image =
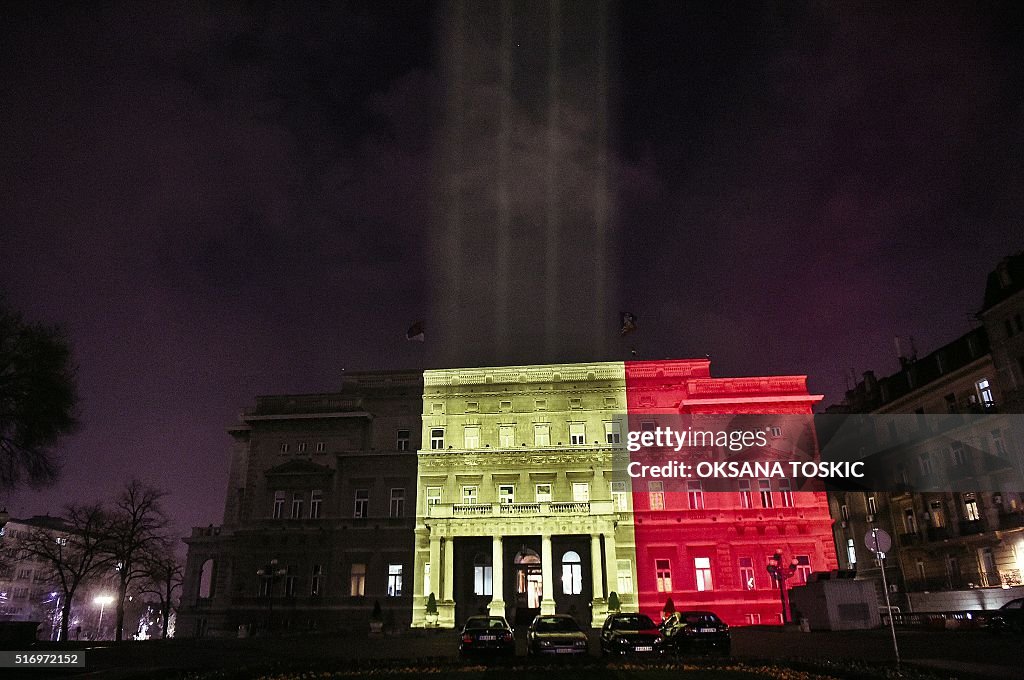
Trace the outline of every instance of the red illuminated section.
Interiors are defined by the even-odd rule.
[[[779,589],[767,570],[769,559],[780,550],[787,565],[795,558],[799,564],[786,586],[800,585],[810,573],[838,568],[826,495],[823,491],[799,491],[791,481],[777,479],[632,479],[635,531],[637,590],[640,611],[657,618],[670,597],[676,610],[699,609],[713,611],[731,625],[780,624],[782,607]],[[626,362],[625,371],[629,427],[631,433],[660,427],[753,428],[766,433],[767,446],[737,453],[712,449],[653,452],[660,460],[707,460],[724,457],[792,460],[795,451],[817,456],[811,408],[822,396],[807,393],[806,376],[712,378],[709,359]],[[651,451],[631,454],[634,461],[651,462]]]

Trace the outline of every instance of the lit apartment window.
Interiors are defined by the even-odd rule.
[[[807,583],[811,573],[811,569],[809,556],[803,555],[796,556],[797,561],[796,578],[798,579],[797,583],[805,584]]]
[[[750,591],[755,590],[756,586],[754,569],[753,568],[753,559],[750,557],[740,557],[738,561],[739,567],[740,582],[742,590]]]
[[[572,494],[573,502],[581,503],[584,502],[589,502],[589,483],[585,482],[572,482]]]
[[[321,516],[321,511],[323,496],[322,490],[313,490],[311,493],[310,508],[310,519],[319,519]]]
[[[574,551],[567,551],[562,558],[562,586],[563,594],[570,595],[579,595],[582,591],[582,565],[580,555]]]
[[[501,425],[499,428],[499,444],[500,448],[507,449],[515,447],[515,427],[512,425]]]
[[[466,449],[478,449],[480,446],[480,426],[466,426],[464,432],[464,441]]]
[[[783,507],[794,507],[794,499],[791,487],[791,482],[787,477],[779,480],[779,487],[781,499]]]
[[[701,481],[697,480],[687,481],[687,487],[688,507],[692,510],[700,510],[704,509],[704,500]]]
[[[282,519],[286,500],[285,491],[276,491],[274,499],[272,517],[275,519]]]
[[[323,570],[322,565],[318,564],[313,565],[310,582],[310,596],[317,596],[321,594],[321,589],[323,574]]]
[[[978,397],[983,407],[990,408],[994,406],[995,402],[992,389],[988,379],[984,378],[976,382],[976,386]]]
[[[462,486],[462,504],[469,505],[477,504],[478,498],[478,487],[474,485]]]
[[[390,597],[398,597],[402,595],[402,577],[403,565],[399,564],[388,564],[388,578],[387,595]]]
[[[282,443],[280,447],[280,452],[283,453],[288,453],[290,450],[290,444],[288,443]]]
[[[696,577],[696,587],[698,591],[708,591],[713,590],[713,585],[710,558],[706,557],[698,557],[694,559],[694,565]]]
[[[291,508],[291,519],[297,519],[302,517],[302,510],[304,502],[304,498],[302,493],[296,492],[293,496]]]
[[[585,423],[570,423],[570,441],[571,445],[584,445],[586,442]]]
[[[851,569],[855,569],[857,561],[856,547],[855,540],[851,538],[852,539],[847,539],[847,552],[849,567]]]
[[[742,509],[748,509],[753,507],[752,498],[751,485],[749,480],[739,480],[739,492]]]
[[[350,595],[353,597],[363,597],[365,593],[366,565],[363,563],[353,563],[350,569]]]
[[[606,443],[611,444],[617,444],[621,443],[621,427],[619,421],[613,421],[611,422],[605,422],[604,424]]]
[[[672,579],[670,561],[666,559],[659,559],[655,560],[657,588],[657,592],[672,592]]]
[[[315,449],[316,453],[324,453],[325,451],[325,443],[323,442],[317,442],[315,446]]]
[[[442,501],[442,487],[437,486],[426,487],[426,502],[428,506],[433,505],[440,505]]]
[[[659,481],[648,482],[649,502],[649,508],[652,510],[665,510],[665,499],[663,482]]]
[[[611,496],[613,501],[613,505],[616,511],[623,512],[628,511],[628,493],[625,481],[614,481],[610,483],[611,491]]]
[[[617,573],[617,582],[618,594],[633,593],[632,565],[630,559],[616,559]]]
[[[493,592],[493,568],[489,557],[482,553],[478,553],[474,559],[474,594],[480,596],[490,596]]]
[[[976,521],[980,519],[980,513],[977,501],[976,494],[972,493],[967,493],[963,495],[964,513],[965,520],[970,521]]]
[[[402,517],[404,510],[404,488],[392,488],[390,491],[390,517]]]
[[[549,483],[540,483],[535,486],[536,492],[536,502],[540,503],[551,502],[552,498],[552,485]]]
[[[368,518],[369,490],[367,489],[356,489],[354,499],[354,511],[353,518]]]
[[[550,430],[548,425],[544,424],[537,424],[534,426],[535,434],[535,446],[540,447],[545,447],[550,446]]]
[[[847,522],[849,521],[849,509],[847,505],[843,504],[840,508],[840,514],[842,521]]]
[[[444,428],[434,428],[430,430],[430,440],[431,450],[439,450],[444,449]]]
[[[866,496],[866,504],[867,512],[873,515],[877,514],[877,504],[875,496]]]
[[[397,429],[396,446],[396,450],[401,451],[408,451],[410,448],[410,429]]]
[[[757,480],[762,508],[770,508],[774,507],[770,485],[770,481],[766,479]]]
[[[515,501],[515,489],[514,485],[498,485],[498,493],[499,503],[504,504],[513,504]]]
[[[305,453],[306,449],[306,443],[304,442],[299,442],[297,446],[297,452],[300,453]]]

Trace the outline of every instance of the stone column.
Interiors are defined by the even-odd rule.
[[[430,546],[429,561],[431,573],[431,577],[430,592],[435,593],[435,599],[439,599],[441,592],[440,587],[442,580],[441,543],[440,537],[436,536],[432,536],[430,540]],[[429,595],[428,592],[423,595]],[[420,595],[420,592],[415,595]]]
[[[444,567],[443,589],[444,595],[444,600],[450,603],[453,599],[454,565],[454,549],[453,540],[449,537],[445,542],[442,556],[441,557]]]
[[[503,551],[502,538],[499,534],[492,538],[492,600],[489,606],[489,613],[493,616],[505,616],[505,603],[503,599],[504,594],[503,559]]]
[[[553,581],[553,567],[551,537],[549,534],[543,534],[542,539],[542,553],[541,557],[542,565],[542,582],[543,594],[541,602],[541,614],[555,614],[555,607]]]
[[[605,559],[606,567],[605,572],[606,586],[606,590],[610,592],[617,589],[617,558],[615,537],[613,532],[604,533],[605,549]]]
[[[602,555],[600,534],[591,534],[591,543],[592,583],[592,595],[591,612],[592,626],[596,628],[601,627],[607,614],[607,604],[604,591],[605,586],[602,567]]]

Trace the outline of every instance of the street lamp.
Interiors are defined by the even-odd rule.
[[[780,593],[780,600],[782,608],[782,623],[787,624],[785,586],[785,581],[791,577],[796,573],[799,562],[794,556],[789,565],[784,567],[783,562],[782,549],[778,548],[772,557],[768,559],[767,571],[778,585]]]
[[[278,567],[278,560],[275,558],[262,568],[256,572],[259,577],[266,580],[268,597],[268,608],[267,627],[268,633],[271,629],[272,625],[272,613],[274,584],[279,578],[287,573],[287,569]]]
[[[107,595],[101,595],[94,598],[94,603],[100,605],[100,611],[97,629],[97,634],[102,634],[102,623],[105,605],[112,603],[114,599],[113,596]]]

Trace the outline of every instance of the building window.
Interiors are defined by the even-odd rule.
[[[200,575],[200,581],[198,595],[199,599],[208,599],[213,595],[214,581],[214,559],[206,559],[202,565]]]
[[[499,401],[499,411],[504,412],[510,412],[512,409],[512,403],[509,399],[505,401]]]
[[[633,593],[632,565],[630,559],[616,559],[617,573],[617,582],[618,594]]]
[[[913,534],[917,533],[917,524],[914,510],[911,508],[906,508],[904,512],[904,518],[905,530],[907,534]]]
[[[290,449],[290,444],[288,443],[282,443],[280,447],[280,453],[285,454],[289,453]]]
[[[585,423],[570,423],[569,427],[570,431],[570,444],[575,446],[584,445],[586,442]]]
[[[442,487],[437,486],[426,487],[426,502],[428,506],[435,505],[440,505],[442,501]]]
[[[408,451],[410,448],[410,429],[398,429],[396,439],[396,450],[401,451]]]
[[[1006,457],[1006,450],[1001,431],[1000,429],[995,429],[991,431],[992,449],[995,455],[1002,457]]]
[[[855,540],[851,538],[852,539],[847,539],[847,552],[849,567],[851,569],[855,569],[857,561],[857,557],[855,544]]]
[[[430,444],[431,450],[440,450],[444,449],[444,428],[432,428],[430,431]]]
[[[284,491],[276,491],[274,499],[272,517],[275,519],[279,519],[283,517],[284,508],[286,499]]]
[[[394,518],[403,516],[404,510],[404,488],[392,488],[390,491],[390,516]]]
[[[324,453],[326,449],[325,448],[325,442],[317,442],[315,448],[316,453]]]
[[[755,575],[753,567],[753,559],[750,557],[739,557],[739,569],[741,590],[752,591],[756,589]]]
[[[687,487],[688,507],[692,510],[700,510],[704,509],[704,500],[701,481],[697,480],[687,481]]]
[[[867,512],[872,515],[877,514],[877,504],[875,496],[866,496],[866,504]]]
[[[757,480],[762,508],[770,508],[774,507],[770,485],[770,481],[766,479]]]
[[[578,503],[589,502],[589,483],[583,482],[572,482],[572,495],[573,501]]]
[[[611,495],[613,502],[614,509],[619,512],[624,512],[628,511],[628,493],[625,481],[613,481],[611,484]]]
[[[311,494],[310,511],[310,519],[319,519],[321,516],[321,511],[323,496],[322,490],[312,490]]]
[[[617,406],[617,402],[616,398],[612,396],[613,397],[604,397],[604,404],[606,408],[614,408]]]
[[[402,574],[403,566],[400,564],[388,564],[388,578],[387,593],[388,597],[398,597],[402,595]]]
[[[759,613],[749,613],[745,615],[745,623],[749,625],[760,625],[761,621],[761,617]]]
[[[513,504],[515,501],[515,489],[514,485],[503,485],[498,485],[498,495],[499,503],[504,504]]]
[[[480,596],[491,596],[493,593],[493,569],[490,558],[486,555],[482,553],[477,553],[474,559],[474,594]]]
[[[293,567],[289,565],[286,569],[286,573],[284,577],[284,587],[285,591],[284,593],[285,597],[294,598],[296,595],[296,587],[298,579],[298,576],[293,573]]]
[[[546,410],[547,403],[545,399],[536,399],[535,402],[535,410],[541,411]]]
[[[515,427],[512,425],[501,425],[499,428],[499,444],[500,448],[508,449],[515,447]]]
[[[780,438],[782,433],[779,426],[772,425],[768,427],[769,434],[773,438]]]
[[[752,500],[751,486],[749,480],[739,480],[739,492],[741,504],[741,507],[745,509],[749,509],[753,507]]]
[[[840,515],[843,522],[849,522],[849,510],[848,505],[844,504],[840,508]]]
[[[710,558],[706,557],[699,557],[694,559],[694,563],[696,578],[696,587],[698,591],[708,591],[713,590],[713,585]]]
[[[550,446],[550,430],[548,425],[544,424],[537,424],[534,426],[535,434],[535,446],[540,447],[545,447]]]
[[[354,512],[353,517],[359,519],[368,517],[369,491],[368,489],[355,489]]]
[[[976,382],[976,387],[979,400],[984,408],[992,408],[995,404],[994,395],[989,381],[986,377]]]
[[[962,466],[966,464],[966,455],[963,443],[960,441],[953,441],[950,447],[951,448],[952,460],[953,466],[958,467]]]
[[[365,593],[366,565],[363,563],[353,563],[350,569],[350,595],[353,597],[363,597]]]
[[[562,588],[563,594],[570,595],[578,595],[582,593],[582,567],[580,555],[574,551],[567,551],[562,558]]]
[[[444,403],[431,403],[431,415],[444,415]]]
[[[653,432],[656,430],[657,426],[655,421],[642,421],[640,425],[640,432]]]
[[[538,483],[535,488],[536,494],[535,498],[537,503],[546,502],[551,502],[552,498],[552,485],[549,483]]]
[[[472,505],[477,504],[478,498],[478,488],[476,485],[462,486],[462,503],[466,505]]]
[[[480,446],[480,426],[466,426],[464,432],[464,444],[466,449],[478,449]]]
[[[475,401],[471,402],[466,402],[466,407],[465,411],[468,413],[472,413],[479,412],[479,402]]]
[[[291,519],[298,519],[302,517],[302,509],[304,502],[304,498],[302,493],[296,492],[293,495],[291,510]]]
[[[321,594],[321,590],[323,574],[323,569],[321,564],[314,564],[312,570],[310,584],[310,596],[318,596]]]
[[[649,509],[654,510],[665,510],[665,505],[664,484],[660,481],[652,481],[648,482],[649,502]]]
[[[779,487],[780,495],[783,507],[794,507],[794,499],[791,487],[791,481],[787,478],[779,479]]]
[[[655,559],[657,587],[657,592],[672,592],[672,579],[670,561],[666,559]]]
[[[947,410],[948,413],[953,414],[957,413],[958,409],[956,395],[953,393],[948,393],[944,398]]]
[[[967,493],[963,495],[964,513],[965,521],[975,521],[980,520],[980,513],[975,493]]]
[[[924,452],[919,455],[919,467],[922,477],[929,477],[932,473],[932,466],[930,453]]]
[[[305,442],[299,442],[297,446],[297,452],[299,453],[303,453],[307,450],[306,449],[307,446]]]
[[[621,444],[621,427],[619,421],[613,421],[611,422],[605,422],[604,424],[606,443],[609,444]]]
[[[569,398],[569,409],[582,409],[582,398]]]
[[[796,574],[799,583],[803,584],[807,583],[811,573],[811,569],[809,556],[803,555],[796,556],[797,564]]]

